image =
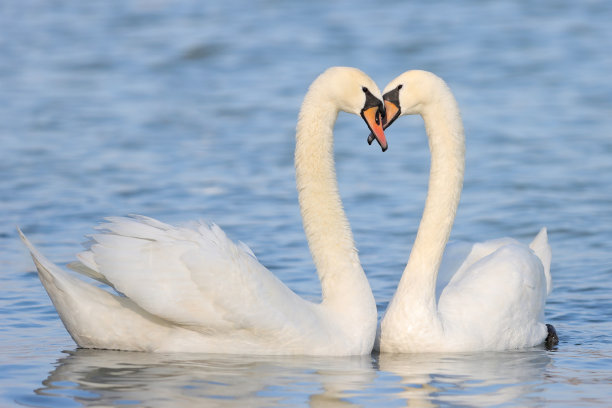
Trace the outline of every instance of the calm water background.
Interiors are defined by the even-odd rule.
[[[426,2],[298,1],[123,1],[96,2],[42,1],[1,2],[0,14],[0,405],[71,407],[85,405],[192,406],[272,406],[276,405],[351,406],[455,405],[564,406],[609,405],[612,392],[612,3],[607,1]],[[76,349],[34,272],[34,266],[14,230],[18,224],[51,259],[62,265],[72,260],[85,236],[104,216],[140,213],[175,224],[201,218],[218,222],[232,238],[248,243],[262,261],[296,292],[312,300],[320,299],[320,290],[301,227],[293,174],[294,129],[299,105],[309,83],[328,65],[356,66],[370,74],[381,87],[404,70],[417,68],[433,71],[447,80],[462,107],[467,135],[467,168],[465,187],[452,238],[477,241],[509,235],[528,242],[542,226],[548,226],[553,255],[554,290],[546,307],[547,320],[555,325],[562,341],[554,352],[539,348],[512,352],[438,355],[372,356],[349,358],[264,358],[204,355],[160,355]],[[384,154],[364,142],[368,133],[361,119],[343,113],[336,126],[336,161],[341,192],[381,313],[393,293],[413,241],[424,199],[429,156],[421,118],[404,118],[387,131],[391,149]]]

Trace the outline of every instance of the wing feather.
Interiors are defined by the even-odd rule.
[[[542,325],[537,324],[541,321],[546,295],[546,279],[541,261],[528,246],[509,239],[492,241],[474,245],[472,252],[441,294],[438,309],[449,329],[458,329],[457,333],[480,333],[480,347],[500,347],[491,343],[502,339],[509,343],[502,348],[516,347],[515,342],[525,339],[537,338]],[[478,341],[473,337],[468,341]]]
[[[110,217],[96,229],[100,232],[92,236],[93,243],[89,250],[78,255],[82,264],[94,271],[148,312],[176,324],[194,327],[204,331],[221,331],[239,328],[251,330],[291,330],[285,325],[293,319],[308,319],[312,314],[312,309],[257,260],[252,251],[243,243],[236,244],[215,224],[195,223],[187,227],[174,227],[146,217]],[[289,311],[293,314],[291,320],[286,315]]]

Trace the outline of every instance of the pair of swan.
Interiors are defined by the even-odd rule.
[[[297,188],[304,229],[322,287],[322,302],[318,305],[300,298],[264,267],[246,245],[230,241],[218,226],[200,223],[178,228],[142,216],[108,218],[92,237],[90,248],[77,256],[79,260],[68,267],[108,286],[109,291],[85,282],[51,263],[18,231],[33,256],[40,278],[70,335],[80,347],[142,351],[264,354],[357,355],[370,353],[374,346],[381,351],[396,352],[495,350],[533,346],[545,340],[548,328],[542,323],[545,298],[550,289],[550,249],[544,229],[528,247],[508,238],[474,245],[462,255],[456,271],[438,271],[457,207],[462,184],[464,153],[463,129],[456,102],[444,82],[433,74],[421,71],[408,71],[387,85],[383,98],[375,83],[361,70],[337,66],[322,73],[311,85],[302,105],[297,126],[295,160]],[[401,115],[420,113],[425,121],[432,155],[430,185],[424,214],[406,270],[377,332],[377,311],[372,292],[359,260],[352,233],[339,197],[333,158],[333,127],[339,111],[361,115],[383,151],[388,148],[383,129]],[[436,300],[436,282],[448,285]]]

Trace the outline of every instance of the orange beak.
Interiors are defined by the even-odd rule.
[[[401,108],[399,102],[399,91],[403,85],[399,85],[399,86],[383,95],[384,105],[384,116],[382,117],[383,121],[383,129],[387,129],[401,114]],[[376,136],[373,131],[368,138],[368,142],[370,145]]]
[[[384,103],[385,104],[386,116],[384,125],[384,129],[388,128],[400,115],[400,110],[398,106],[394,103],[388,100],[385,100]]]
[[[381,147],[383,152],[387,150],[388,147],[385,134],[383,128],[383,119],[378,107],[374,106],[364,110],[360,113],[362,117],[368,126],[372,134],[377,141]]]

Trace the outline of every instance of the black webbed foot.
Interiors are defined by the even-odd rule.
[[[553,349],[553,347],[557,345],[559,341],[556,331],[553,325],[549,324],[546,324],[547,330],[548,330],[548,334],[545,340],[545,346],[547,350],[549,350]]]

